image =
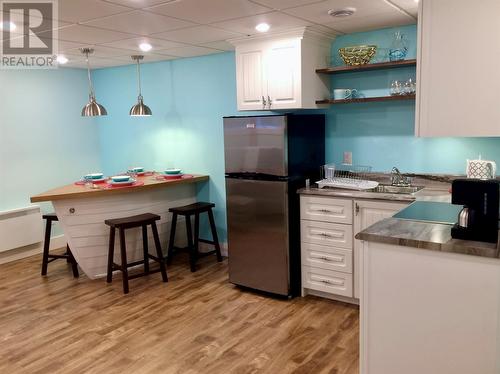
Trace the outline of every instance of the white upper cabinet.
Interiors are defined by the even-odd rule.
[[[284,40],[270,43],[267,53],[267,59],[266,63],[267,73],[267,80],[268,106],[272,109],[280,109],[295,108],[299,106],[301,102],[300,69],[301,51],[299,38],[288,40]]]
[[[329,81],[315,73],[316,69],[326,66],[333,38],[307,30],[307,28],[301,28],[278,34],[230,40],[236,47],[237,100],[238,110],[266,110],[318,108],[314,101],[323,99],[329,96]]]
[[[264,79],[263,62],[263,57],[264,53],[262,49],[252,49],[239,53],[237,57],[238,76],[242,83],[237,86],[238,106],[238,110],[256,110],[262,108],[262,103],[267,92],[264,88],[265,83]]]
[[[497,94],[500,83],[500,70],[497,65],[500,55],[500,0],[490,0],[473,1],[467,0],[420,0],[419,25],[419,48],[417,76],[418,89],[416,123],[416,135],[424,137],[459,136],[500,136],[500,101]]]

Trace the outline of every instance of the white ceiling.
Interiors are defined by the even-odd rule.
[[[68,67],[84,67],[84,61],[78,48],[91,46],[95,48],[95,53],[91,58],[91,66],[96,67],[105,67],[131,64],[130,54],[145,54],[145,62],[204,55],[230,50],[233,48],[226,40],[247,35],[256,34],[255,25],[261,22],[269,22],[272,31],[301,26],[308,26],[335,34],[341,34],[416,23],[418,3],[414,0],[59,0],[58,28],[59,52],[69,58]],[[339,9],[345,7],[354,7],[358,10],[354,15],[347,18],[332,18],[326,13],[331,9]],[[149,42],[154,48],[148,53],[140,52],[138,46],[141,42]]]

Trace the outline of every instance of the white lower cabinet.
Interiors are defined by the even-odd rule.
[[[359,298],[359,287],[362,268],[361,259],[359,255],[361,243],[353,238],[355,234],[380,220],[390,217],[409,204],[405,203],[380,200],[358,200],[319,196],[311,196],[301,195],[301,248],[302,280],[302,295],[311,294],[356,303]]]
[[[352,273],[353,267],[353,252],[351,249],[313,244],[303,242],[301,246],[301,253],[302,265],[320,268],[328,270]]]
[[[407,203],[399,203],[384,201],[356,200],[354,202],[354,209],[355,213],[354,218],[354,235],[377,222],[390,217],[408,205]],[[354,239],[354,272],[357,276],[354,277],[354,297],[359,299],[360,295],[360,276],[362,269],[362,259],[360,255],[362,243],[361,241]]]
[[[352,242],[353,238],[352,225],[340,224],[325,222],[302,220],[301,223],[301,236],[303,242],[324,245],[328,245],[352,249]]]
[[[353,293],[353,282],[352,274],[334,271],[314,267],[302,266],[302,279],[303,287],[327,293],[334,294],[346,297],[352,297]]]

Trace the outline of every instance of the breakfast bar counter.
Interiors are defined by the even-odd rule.
[[[125,217],[146,213],[153,213],[161,216],[158,226],[163,253],[166,253],[170,229],[171,215],[169,208],[190,204],[196,202],[196,184],[208,181],[209,177],[205,175],[185,175],[181,178],[167,179],[158,174],[137,177],[136,185],[115,187],[105,183],[73,184],[54,189],[31,197],[31,202],[52,202],[67,242],[76,260],[81,268],[89,278],[93,279],[105,276],[109,236],[109,227],[104,224],[105,220]],[[140,229],[127,230],[126,237],[127,255],[130,263],[143,257],[142,247],[142,233]],[[175,243],[182,247],[185,243],[185,221],[179,220],[177,227],[178,234],[176,238],[182,242]],[[115,262],[120,263],[119,256],[119,251],[115,251]],[[149,242],[153,243],[152,233],[148,232],[150,238]]]
[[[184,184],[189,184],[202,182],[208,180],[210,176],[204,175],[190,175],[182,178],[174,179],[161,179],[154,175],[152,176],[138,177],[138,181],[141,182],[141,185],[124,188],[111,188],[99,187],[99,184],[94,184],[94,187],[90,188],[86,188],[82,185],[72,184],[56,188],[31,197],[31,203],[53,201],[65,199],[83,198],[87,198],[114,194],[131,193],[169,187]]]

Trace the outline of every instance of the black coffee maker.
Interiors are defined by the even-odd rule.
[[[451,228],[451,237],[458,239],[496,243],[498,239],[499,219],[499,200],[500,186],[499,182],[495,180],[463,179],[457,179],[452,182],[452,204],[464,205],[458,216],[458,222]]]

